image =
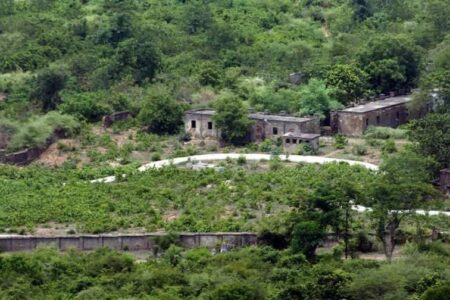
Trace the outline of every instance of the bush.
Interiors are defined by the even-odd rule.
[[[379,127],[369,126],[364,135],[366,139],[405,139],[407,136],[407,130],[395,128],[385,127]]]
[[[389,154],[397,152],[397,147],[396,149],[395,141],[392,139],[388,139],[390,140],[386,140],[382,147],[382,152],[385,153],[389,153]]]
[[[259,151],[261,152],[268,153],[272,152],[272,149],[276,146],[273,140],[271,139],[266,139],[260,143],[259,146]]]
[[[8,151],[18,151],[27,148],[40,147],[46,144],[49,138],[53,135],[55,131],[64,131],[64,134],[71,135],[79,131],[80,125],[73,117],[67,115],[63,115],[56,112],[51,112],[46,115],[39,117],[35,117],[18,127],[17,132],[12,136],[11,141],[8,146]]]
[[[360,156],[366,155],[368,150],[367,147],[361,144],[355,144],[352,148],[352,154]]]
[[[373,147],[377,147],[381,145],[381,142],[378,140],[374,138],[366,138],[366,144],[369,146]]]
[[[240,165],[244,165],[246,164],[246,160],[245,156],[239,156],[237,160],[237,164]]]
[[[310,144],[306,143],[301,143],[301,144],[297,146],[296,153],[299,155],[313,155],[317,154],[317,151],[316,151],[312,148]]]
[[[172,134],[177,133],[182,122],[183,112],[183,107],[174,99],[169,94],[164,93],[160,94],[151,95],[149,99],[144,105],[139,113],[138,118],[144,126],[147,126],[150,131],[159,134],[166,134],[164,133]]]
[[[435,286],[430,288],[422,295],[421,300],[446,300],[450,294],[450,282],[448,282],[441,285]]]
[[[346,137],[340,134],[337,134],[335,137],[334,145],[336,149],[344,149],[345,147],[348,143],[348,141]]]
[[[153,161],[157,161],[161,160],[161,154],[157,152],[153,153],[151,156],[151,160]]]
[[[228,283],[224,284],[213,290],[211,294],[209,299],[214,300],[247,300],[251,299],[254,300],[265,299],[265,298],[261,291],[258,287],[253,284],[246,283],[241,281],[235,281],[237,282]]]
[[[63,98],[63,102],[58,107],[61,112],[72,115],[80,119],[86,120],[92,122],[100,121],[102,117],[110,113],[111,109],[105,105],[100,103],[97,94],[89,93],[84,94],[72,94],[68,95]]]

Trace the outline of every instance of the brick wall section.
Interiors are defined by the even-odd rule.
[[[23,251],[33,250],[40,247],[55,247],[62,251],[70,249],[87,250],[91,250],[102,247],[107,247],[117,250],[127,250],[131,251],[150,250],[154,249],[155,244],[154,239],[165,234],[146,234],[142,235],[85,235],[63,236],[50,237],[28,236],[0,236],[0,252]],[[257,235],[254,233],[183,233],[179,235],[179,241],[182,246],[186,248],[202,247],[215,248],[225,243],[229,248],[235,248],[248,246],[257,244]]]

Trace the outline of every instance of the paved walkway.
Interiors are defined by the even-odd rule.
[[[229,159],[237,159],[244,156],[246,160],[253,161],[270,160],[273,156],[269,154],[259,154],[255,153],[251,154],[227,153],[215,153],[213,154],[197,155],[157,161],[146,164],[137,169],[141,172],[154,168],[158,169],[165,166],[173,165],[177,165],[189,162],[198,162],[217,161]],[[316,163],[321,164],[335,162],[344,162],[353,165],[360,165],[371,170],[378,170],[378,166],[368,163],[357,161],[324,157],[314,156],[288,155],[290,156],[283,155],[279,155],[279,158],[283,161],[301,163],[299,162],[308,163]],[[93,183],[108,183],[113,182],[117,179],[114,175],[108,177],[102,178],[91,181]]]
[[[227,153],[215,153],[213,154],[197,155],[157,161],[146,164],[138,168],[139,172],[143,172],[153,168],[160,168],[171,165],[177,165],[189,162],[202,162],[226,160],[227,159],[238,159],[239,157],[243,157],[248,161],[253,161],[270,160],[273,156],[269,154],[259,154],[255,153],[251,154]],[[316,163],[320,164],[336,162],[343,162],[352,165],[359,165],[371,170],[377,171],[380,168],[376,165],[364,162],[316,156],[287,155],[279,155],[279,158],[283,161],[299,163]],[[441,214],[443,215],[450,216],[450,212],[442,211],[434,211],[416,210],[415,213],[421,215],[428,215],[433,216]],[[116,180],[116,176],[111,176],[94,180],[91,183],[110,183]],[[357,205],[359,206],[353,206],[354,211],[362,212],[371,211],[371,208]]]

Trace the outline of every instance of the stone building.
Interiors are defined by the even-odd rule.
[[[445,193],[450,196],[450,168],[448,168],[440,171],[439,185],[441,190]]]
[[[298,150],[298,146],[301,144],[306,144],[310,146],[312,151],[315,152],[319,150],[319,142],[320,134],[310,133],[305,133],[295,134],[291,132],[289,132],[283,135],[283,147],[287,153],[294,153]]]
[[[304,133],[309,133],[320,134],[320,121],[318,117],[306,117],[304,118],[285,115],[275,115],[264,113],[250,113],[248,117],[254,121],[250,133],[251,141],[258,142],[268,138],[276,139],[281,138],[287,133],[291,133],[297,135]],[[213,118],[214,110],[208,109],[199,109],[195,110],[186,111],[184,120],[186,132],[190,133],[192,137],[203,139],[207,138],[216,139],[220,139],[220,131],[215,125]]]
[[[371,126],[396,127],[407,122],[409,119],[417,118],[431,110],[428,104],[426,108],[419,110],[409,110],[408,103],[412,102],[412,97],[410,96],[403,96],[391,97],[363,104],[353,107],[331,113],[331,123],[332,131],[348,136],[359,136],[363,135],[367,128]]]

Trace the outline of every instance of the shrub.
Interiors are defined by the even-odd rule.
[[[377,147],[381,145],[381,142],[378,140],[374,138],[366,138],[366,144],[372,147]]]
[[[259,147],[259,151],[261,152],[270,153],[275,146],[275,144],[273,140],[269,139],[266,139],[260,143]]]
[[[182,122],[183,112],[183,107],[174,99],[168,94],[165,93],[157,95],[152,95],[144,105],[139,113],[138,118],[144,126],[148,126],[149,130],[158,134],[166,134],[164,133],[172,134],[177,133]]]
[[[246,158],[243,156],[239,156],[237,160],[237,164],[240,165],[245,165],[246,163]]]
[[[313,155],[317,154],[317,151],[316,151],[312,148],[310,144],[306,143],[301,143],[301,144],[297,146],[296,153],[299,155]]]
[[[156,152],[152,154],[151,159],[153,161],[157,161],[161,160],[161,154],[157,152]]]
[[[450,283],[440,285],[436,286],[430,288],[422,295],[421,300],[443,300],[447,299],[450,294]]]
[[[405,139],[407,136],[407,131],[403,129],[394,128],[386,127],[379,127],[369,126],[364,135],[366,139]]]
[[[362,156],[367,154],[367,147],[361,144],[355,144],[352,148],[352,153],[355,155]]]
[[[389,139],[387,140],[386,140],[382,147],[383,154],[384,153],[393,153],[397,152],[397,147],[396,149],[395,141],[393,139]]]
[[[58,107],[61,112],[72,115],[80,119],[86,120],[92,122],[100,121],[102,117],[110,113],[111,109],[105,105],[100,103],[97,94],[89,93],[83,94],[71,94],[64,96],[63,101]]]
[[[335,137],[334,145],[336,149],[344,149],[345,147],[348,143],[348,141],[346,137],[340,134],[337,134]]]
[[[262,290],[253,284],[246,283],[241,281],[237,281],[235,282],[227,283],[220,286],[214,290],[212,292],[209,299],[214,300],[245,300],[250,299],[254,300],[265,299],[264,295],[262,294]]]
[[[41,119],[37,119],[20,127],[18,131],[12,138],[8,146],[8,151],[15,151],[22,150],[28,148],[40,147],[44,145],[53,133],[52,127],[45,123],[45,121]]]

